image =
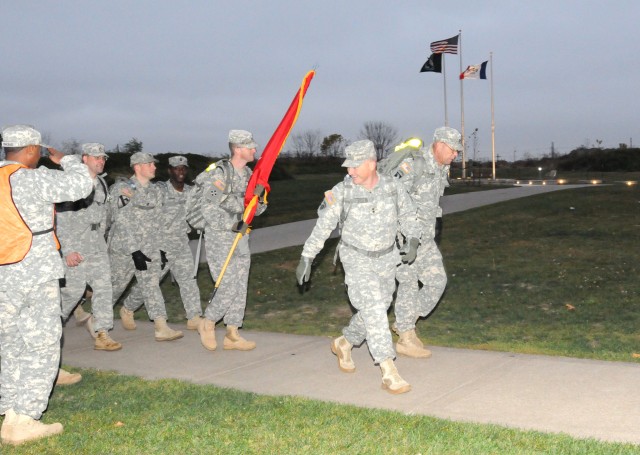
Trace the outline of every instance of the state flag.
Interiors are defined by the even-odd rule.
[[[460,74],[459,78],[460,80],[465,79],[487,79],[486,70],[487,65],[489,61],[486,61],[478,65],[472,65],[468,66],[466,70]]]

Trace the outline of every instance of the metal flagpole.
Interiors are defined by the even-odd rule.
[[[466,145],[465,140],[464,117],[464,107],[463,84],[463,78],[460,81],[460,89],[461,111],[461,126],[462,148],[462,178],[465,179],[466,177]],[[461,30],[459,30],[458,47],[460,58],[460,74],[463,70],[462,63],[462,55],[461,34]]]
[[[490,56],[489,63],[490,67],[491,89],[491,130],[492,152],[492,164],[493,162],[492,172],[493,180],[496,180],[496,166],[495,143],[495,132],[494,109],[494,101],[493,78],[493,73],[492,52],[490,52]]]
[[[445,55],[443,52],[441,55],[441,63],[443,79],[444,89],[444,110],[445,122],[445,126],[449,126],[448,119],[447,100],[446,79],[445,59]]]

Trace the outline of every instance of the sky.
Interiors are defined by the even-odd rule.
[[[640,2],[633,0],[594,1],[590,0],[484,1],[342,0],[304,1],[141,0],[49,1],[22,0],[2,3],[1,14],[0,125],[27,123],[35,126],[56,146],[69,141],[102,142],[109,150],[136,137],[150,153],[197,153],[219,157],[228,153],[227,142],[229,129],[251,130],[257,142],[264,147],[279,123],[307,71],[317,69],[292,135],[317,129],[323,137],[337,132],[350,141],[359,139],[364,122],[384,122],[398,130],[398,140],[417,135],[429,143],[434,129],[445,124],[445,80],[448,125],[462,130],[459,70],[491,59],[489,79],[463,81],[464,125],[468,159],[491,159],[491,93],[494,101],[495,151],[499,158],[509,160],[543,156],[553,149],[561,155],[581,146],[617,147],[621,142],[636,147],[640,144],[640,57]],[[457,35],[461,31],[461,55],[445,54],[445,74],[418,72],[430,54],[429,43]],[[470,134],[478,128],[475,151]]]

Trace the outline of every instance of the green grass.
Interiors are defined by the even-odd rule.
[[[146,381],[116,374],[83,370],[83,382],[76,385],[55,388],[44,423],[59,421],[65,425],[64,434],[18,447],[0,446],[3,454],[119,454],[343,454],[635,454],[639,453],[639,446],[573,439],[567,436],[509,429],[497,426],[459,423],[423,416],[412,416],[390,411],[367,409],[290,397],[269,397],[210,386],[201,386],[172,380]]]
[[[449,279],[448,287],[440,304],[429,318],[418,323],[418,333],[428,344],[436,345],[636,362],[632,354],[640,352],[640,325],[637,241],[640,228],[639,206],[640,188],[617,185],[560,191],[506,202],[446,216],[441,248]],[[310,289],[302,295],[295,284],[295,270],[302,247],[293,247],[252,256],[245,329],[313,335],[338,335],[351,314],[343,283],[343,270],[331,264],[336,241],[330,240],[315,262]],[[183,320],[184,314],[176,287],[167,280],[163,284],[163,292],[168,302],[171,320]],[[203,265],[199,274],[201,293],[206,302],[212,287],[212,281]]]

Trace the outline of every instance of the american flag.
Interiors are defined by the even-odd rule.
[[[433,53],[444,53],[457,54],[458,50],[458,41],[459,35],[443,40],[435,41],[430,44],[430,48]]]

